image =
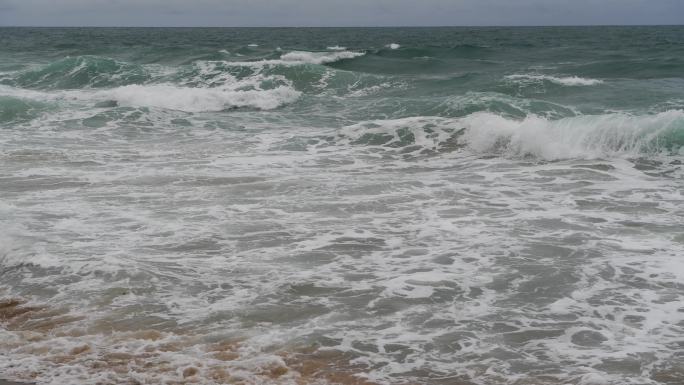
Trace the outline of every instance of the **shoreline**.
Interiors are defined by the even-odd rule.
[[[36,385],[35,383],[23,382],[17,382],[0,379],[0,385]]]

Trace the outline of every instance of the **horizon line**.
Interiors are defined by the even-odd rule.
[[[0,28],[151,28],[188,28],[216,28],[233,29],[242,28],[267,29],[269,28],[276,29],[335,28],[436,28],[552,28],[556,27],[560,28],[577,27],[684,27],[684,24],[563,24],[545,25],[541,24],[537,25],[532,24],[528,25],[519,24],[505,25],[475,25],[385,25],[375,26],[355,25],[315,26],[310,25],[294,26],[290,25],[258,26],[212,26],[186,25],[180,26],[162,25],[158,26],[118,25],[0,25]]]

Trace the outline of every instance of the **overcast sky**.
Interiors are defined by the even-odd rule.
[[[0,0],[0,25],[61,26],[419,26],[442,25],[553,25],[654,24],[684,24],[684,0]]]

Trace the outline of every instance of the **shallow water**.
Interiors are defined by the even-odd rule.
[[[291,384],[673,384],[684,384],[684,195],[684,79],[684,27],[616,28],[402,29],[0,29],[0,236],[0,377],[48,384],[198,383]]]

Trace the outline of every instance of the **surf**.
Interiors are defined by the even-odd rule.
[[[650,115],[609,114],[595,115],[582,115],[558,119],[550,119],[535,115],[529,115],[521,119],[517,119],[487,112],[476,112],[460,118],[444,118],[427,116],[367,122],[346,127],[340,131],[341,138],[348,138],[352,144],[383,146],[389,148],[416,145],[422,150],[456,149],[467,150],[482,155],[494,155],[517,158],[533,157],[541,160],[588,159],[637,156],[681,155],[684,148],[684,110],[670,110]]]

